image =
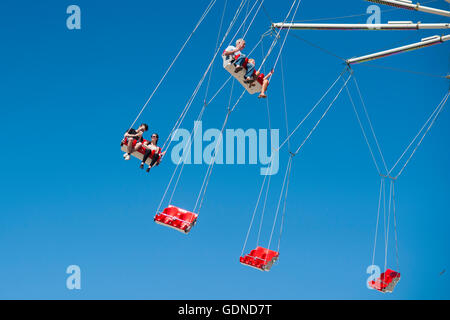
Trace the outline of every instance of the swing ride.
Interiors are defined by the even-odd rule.
[[[450,35],[436,35],[408,45],[343,60],[345,68],[301,121],[289,132],[287,123],[286,102],[284,98],[286,121],[287,137],[272,154],[279,152],[285,145],[289,146],[287,164],[267,247],[260,244],[261,234],[271,175],[264,177],[240,257],[241,264],[263,271],[269,271],[279,258],[281,238],[286,210],[289,185],[293,161],[344,90],[346,91],[380,179],[380,187],[372,266],[375,260],[380,214],[385,216],[385,251],[384,272],[375,280],[367,283],[372,289],[385,293],[392,293],[400,279],[399,266],[397,223],[395,200],[395,184],[401,175],[441,113],[449,97],[450,91],[447,91],[440,103],[390,170],[387,165],[367,110],[366,105],[353,69],[353,65],[443,43],[450,40]],[[284,77],[282,65],[282,53],[291,30],[411,30],[450,29],[450,23],[415,23],[408,21],[391,21],[386,24],[327,24],[293,23],[302,0],[293,0],[285,19],[279,23],[272,23],[270,29],[261,36],[258,42],[248,55],[234,54],[226,55],[222,48],[227,40],[231,45],[240,33],[245,38],[264,3],[264,0],[255,0],[249,10],[250,0],[241,1],[223,37],[220,36],[224,25],[224,18],[228,3],[225,3],[213,55],[206,69],[175,123],[162,148],[167,151],[172,143],[171,136],[182,124],[201,88],[206,81],[206,92],[204,102],[190,135],[188,148],[207,107],[233,78],[244,89],[235,102],[230,99],[226,109],[220,137],[222,137],[230,116],[238,106],[245,93],[252,95],[262,91],[262,83],[255,79],[249,80],[245,78],[250,57],[256,48],[260,46],[267,37],[271,37],[272,41],[267,52],[263,53],[263,58],[257,72],[260,72],[279,44],[279,50],[272,62],[274,70],[281,61],[281,72],[283,87],[283,94],[285,98]],[[174,196],[183,172],[185,162],[180,158],[167,185],[156,212],[154,220],[157,224],[188,234],[196,224],[205,197],[215,161],[222,139],[218,139],[213,158],[206,171],[195,204],[190,211],[173,205]],[[291,138],[330,94],[334,92],[330,102],[297,149],[291,149]],[[402,9],[413,10],[441,16],[450,17],[450,11],[428,7],[405,0],[367,0],[367,1]],[[202,22],[215,5],[218,0],[211,0],[202,16],[133,122],[131,129],[149,104],[156,92]],[[213,67],[217,57],[222,50],[223,68],[231,75],[209,101],[207,99]],[[391,220],[394,226],[394,234],[397,263],[396,271],[387,267],[387,261]],[[258,211],[261,212],[256,248],[246,252],[249,237]],[[349,88],[351,79],[353,84],[368,127],[363,125],[362,117]],[[247,10],[234,36],[229,40],[230,34],[244,10],[247,3]],[[279,236],[277,248],[271,249],[272,242],[280,216]],[[143,150],[138,150],[132,155],[142,160]],[[236,66],[235,61],[244,57],[242,65]],[[231,87],[231,96],[234,86],[234,80]],[[126,144],[121,147],[125,152]],[[441,78],[448,79],[448,75]]]
[[[240,70],[236,68],[237,67],[232,64],[233,60],[231,60],[225,64],[224,69],[230,73],[247,91],[250,94],[255,94],[261,92],[262,86],[262,85],[259,81],[254,81],[250,83],[246,82],[244,78],[245,74],[245,70],[247,67],[248,62],[248,58],[247,57],[243,64],[243,69]]]
[[[141,161],[143,161],[146,151],[147,151],[144,146],[142,146],[130,154]],[[129,152],[128,151],[128,138],[124,138],[121,143],[121,151],[125,153]],[[152,162],[152,159],[156,151],[155,149],[144,163],[150,166]],[[158,158],[155,165],[159,165],[161,161],[162,157],[161,152],[161,148],[158,148],[159,154]],[[132,141],[132,147],[135,149],[137,142],[134,138]],[[143,143],[141,144],[147,144],[151,142],[143,138]]]
[[[155,215],[154,221],[158,224],[172,228],[183,233],[188,234],[197,221],[198,214],[186,211],[186,210],[172,206],[166,208],[160,213]]]

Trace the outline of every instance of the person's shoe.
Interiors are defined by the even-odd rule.
[[[151,167],[148,167],[146,170],[147,173],[150,172]]]
[[[125,158],[126,161],[130,160],[130,156],[128,153]]]
[[[237,73],[243,69],[243,67],[241,66],[236,66],[235,71],[233,72]]]
[[[252,77],[250,77],[248,78],[244,77],[244,83],[250,84],[254,82],[256,80]]]
[[[260,98],[267,98],[267,95],[263,94],[261,94],[257,97]]]
[[[144,163],[141,163],[140,168],[143,169],[144,167]]]
[[[123,158],[126,158],[128,154],[129,153],[124,153],[123,156]]]

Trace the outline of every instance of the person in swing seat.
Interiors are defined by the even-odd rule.
[[[273,74],[274,73],[274,69],[272,69],[269,74],[265,75],[259,71],[254,71],[253,77],[254,76],[255,77],[257,82],[261,84],[262,87],[261,92],[258,97],[259,98],[267,98],[266,92],[269,84],[270,83],[269,80]],[[254,65],[256,65],[255,61],[256,60],[252,59],[247,60]]]
[[[153,135],[152,133],[151,141],[145,141],[143,145],[143,146],[146,150],[145,154],[139,168],[143,169],[146,162],[149,157],[151,156],[151,162],[149,166],[145,172],[149,172],[151,168],[158,164],[158,160],[165,154],[165,152],[161,152],[161,148],[157,146],[157,145],[159,138],[158,134],[154,133]]]
[[[228,46],[223,53],[224,63],[224,68],[232,56],[232,61],[235,67],[235,73],[237,73],[241,70],[245,68],[246,72],[244,76],[244,82],[250,83],[256,80],[254,76],[255,65],[248,60],[246,55],[241,52],[245,47],[246,43],[244,39],[238,39],[236,42],[236,46]]]
[[[132,128],[127,131],[124,135],[124,139],[127,139],[127,151],[123,156],[125,160],[130,160],[130,155],[141,148],[143,143],[143,136],[144,132],[148,131],[148,125],[144,123],[142,124],[141,124],[137,130],[136,130]],[[134,146],[133,145],[136,140],[136,142]]]

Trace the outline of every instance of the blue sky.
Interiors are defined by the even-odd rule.
[[[198,222],[189,236],[156,225],[152,219],[175,166],[168,160],[149,175],[139,170],[137,160],[124,162],[118,146],[121,138],[210,1],[202,0],[187,6],[184,1],[165,2],[129,1],[124,5],[103,1],[5,1],[0,2],[0,34],[2,39],[0,85],[1,129],[5,142],[0,163],[1,190],[0,214],[0,299],[449,299],[450,242],[447,194],[450,187],[448,139],[450,131],[449,111],[445,110],[396,185],[401,280],[394,294],[386,295],[366,289],[366,269],[371,263],[378,197],[379,179],[347,96],[343,94],[294,161],[279,263],[267,274],[240,265],[238,261],[262,180],[257,165],[216,165]],[[392,165],[448,90],[448,80],[370,67],[375,66],[394,67],[443,76],[449,72],[448,43],[353,67],[388,164]],[[141,118],[164,141],[208,64],[214,50],[224,1],[217,2]],[[309,110],[344,67],[341,60],[289,36],[283,55],[289,124],[291,129]],[[412,42],[443,31],[392,32],[291,31],[343,57],[348,58]],[[350,0],[344,5],[326,0],[323,6],[316,1],[302,0],[296,21],[364,14],[370,2]],[[266,104],[255,97],[246,95],[230,118],[227,128],[268,128]],[[174,199],[174,204],[191,210],[207,165],[186,166]],[[269,85],[271,127],[279,129],[282,141],[286,137],[280,67]],[[262,239],[267,243],[288,154],[282,149],[280,174],[272,178]],[[203,129],[221,127],[229,97],[226,89],[208,108],[203,119]],[[381,21],[402,20],[429,22],[449,22],[443,17],[382,7]],[[249,49],[269,27],[268,17],[261,11],[246,38]],[[82,268],[82,291],[67,290],[65,268],[75,264]],[[73,3],[82,8],[82,30],[66,29],[66,8]],[[282,21],[292,1],[265,1],[265,8],[273,20]],[[181,127],[191,130],[205,93],[203,88]],[[217,90],[227,78],[219,60],[215,61],[210,90]],[[320,110],[291,140],[297,146],[320,115]],[[224,19],[228,26],[238,2],[230,1]],[[368,16],[327,21],[365,23]],[[438,0],[428,5],[448,10],[448,3]],[[376,264],[385,262],[380,244]],[[256,243],[254,228],[247,251]],[[266,64],[273,64],[279,46]],[[261,49],[257,49],[254,57],[261,62]]]

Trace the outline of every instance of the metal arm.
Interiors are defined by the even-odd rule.
[[[423,6],[418,3],[413,5],[412,1],[406,0],[366,0],[366,1],[384,5],[392,6],[395,7],[410,10],[414,10],[429,13],[443,16],[450,17],[450,11],[443,10],[429,7]]]
[[[419,42],[412,44],[392,49],[380,52],[367,55],[346,60],[348,65],[360,63],[385,57],[395,54],[418,49],[429,46],[442,43],[450,40],[450,35],[443,36],[435,36],[423,39]]]
[[[413,23],[409,21],[393,21],[386,24],[318,24],[296,23],[273,23],[272,28],[285,29],[312,30],[408,30],[431,29],[450,29],[450,23]]]

